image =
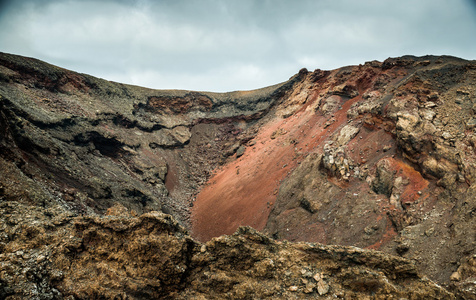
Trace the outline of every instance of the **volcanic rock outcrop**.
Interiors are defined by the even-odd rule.
[[[358,299],[473,299],[476,294],[475,248],[476,229],[475,141],[476,63],[451,57],[402,57],[329,71],[301,71],[286,82],[256,91],[221,93],[155,90],[111,82],[59,68],[34,59],[0,53],[0,299],[81,299],[114,298],[231,299],[320,297]]]
[[[414,259],[427,276],[446,286],[459,286],[468,293],[475,293],[474,273],[463,279],[457,276],[458,267],[475,256],[475,158],[474,127],[476,95],[476,63],[451,57],[403,57],[330,71],[302,72],[302,79],[288,96],[263,118],[257,133],[242,156],[218,170],[197,196],[192,228],[199,239],[206,240],[224,233],[230,234],[240,225],[250,225],[278,239],[348,245],[374,249]]]
[[[135,217],[123,205],[117,205],[109,209],[105,216],[76,216],[60,207],[43,208],[36,206],[26,206],[17,202],[2,202],[0,206],[0,211],[6,222],[3,229],[4,240],[8,238],[8,243],[4,244],[0,256],[1,271],[0,292],[1,299],[122,299],[225,299],[279,298],[284,299],[335,295],[355,299],[375,295],[386,298],[411,297],[415,299],[452,299],[452,295],[429,280],[419,276],[414,263],[405,259],[389,256],[378,252],[350,247],[300,243],[294,244],[275,241],[248,227],[243,227],[232,236],[223,236],[203,244],[194,241],[170,215],[152,211]]]

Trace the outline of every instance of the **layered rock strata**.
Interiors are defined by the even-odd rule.
[[[473,299],[476,293],[474,260],[475,250],[475,143],[476,63],[451,57],[402,57],[329,71],[304,69],[284,83],[255,91],[223,93],[183,91],[159,91],[111,82],[56,67],[31,58],[0,53],[0,298],[18,299],[171,298],[185,299],[338,297],[343,298]]]

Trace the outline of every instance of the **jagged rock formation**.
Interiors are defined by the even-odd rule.
[[[432,279],[447,286],[459,286],[475,294],[474,273],[463,279],[452,275],[458,267],[476,254],[475,217],[475,161],[474,126],[476,95],[476,63],[450,57],[403,57],[330,71],[302,72],[302,80],[295,86],[292,94],[281,101],[262,121],[255,137],[248,142],[249,146],[241,157],[220,169],[198,195],[193,218],[195,235],[202,240],[225,233],[230,234],[240,225],[250,225],[278,239],[348,245],[375,249],[417,260],[420,269]]]
[[[475,250],[475,155],[474,148],[476,63],[449,57],[405,57],[330,71],[301,71],[287,82],[255,91],[224,93],[181,91],[159,91],[105,81],[52,66],[34,59],[0,53],[0,298],[20,299],[103,298],[180,298],[185,299],[334,297],[347,298],[472,299],[476,293]],[[250,225],[271,237],[245,227],[230,236],[240,225]],[[383,251],[362,250],[348,245]]]
[[[105,216],[89,216],[75,217],[69,212],[60,207],[46,209],[36,206],[26,206],[17,202],[2,202],[0,206],[0,211],[6,222],[2,227],[3,240],[9,240],[1,249],[0,262],[2,267],[0,285],[0,297],[10,299],[145,299],[224,299],[277,298],[284,299],[335,295],[339,297],[358,299],[377,296],[384,299],[405,297],[415,299],[453,299],[452,295],[432,282],[419,276],[413,262],[373,251],[349,247],[299,243],[295,244],[274,241],[250,228],[242,227],[234,236],[224,236],[202,244],[194,241],[181,226],[168,215],[156,212],[146,213],[138,217],[133,217],[124,206],[117,205],[109,209]]]

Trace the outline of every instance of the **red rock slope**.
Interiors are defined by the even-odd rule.
[[[279,239],[349,245],[377,249],[417,259],[425,273],[438,281],[450,284],[450,276],[455,274],[459,264],[475,253],[474,189],[476,122],[474,106],[476,102],[476,63],[449,57],[403,57],[330,71],[317,70],[309,74],[256,125],[257,134],[246,142],[244,154],[216,170],[197,196],[192,213],[192,229],[194,236],[203,241],[224,234],[232,234],[240,225],[250,225]]]

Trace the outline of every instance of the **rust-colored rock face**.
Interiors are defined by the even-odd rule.
[[[450,277],[463,258],[475,254],[474,218],[460,218],[461,208],[469,217],[474,206],[466,207],[472,201],[474,162],[473,103],[476,99],[474,87],[475,63],[449,58],[432,58],[424,59],[402,58],[326,72],[318,71],[308,74],[259,126],[256,136],[247,142],[244,154],[216,171],[198,195],[192,213],[192,233],[203,241],[224,234],[231,234],[239,225],[250,225],[279,239],[349,245],[376,249],[417,259],[422,269],[433,279],[450,284]],[[460,233],[454,236],[452,226],[459,222]]]
[[[325,298],[362,299],[475,299],[476,211],[476,134],[476,63],[449,57],[402,57],[329,71],[301,71],[286,82],[260,90],[226,93],[153,90],[110,82],[58,68],[33,59],[0,53],[0,299],[17,299],[262,299]]]

